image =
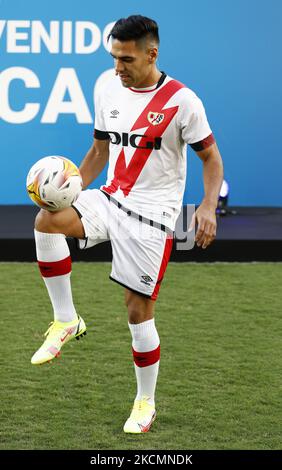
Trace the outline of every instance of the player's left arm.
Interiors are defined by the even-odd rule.
[[[217,207],[219,194],[223,179],[223,162],[218,148],[216,143],[213,144],[203,150],[196,152],[202,161],[203,163],[204,197],[200,205],[195,213],[194,222],[196,221],[197,225],[197,229],[195,238],[195,242],[204,249],[213,241],[216,235],[217,224],[216,219],[216,209]]]

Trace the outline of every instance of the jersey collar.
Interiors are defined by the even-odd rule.
[[[161,75],[162,74],[158,82],[152,86],[144,88],[139,88],[129,87],[130,90],[136,93],[146,93],[154,91],[160,87],[163,83],[165,79],[167,76],[165,72],[161,71]]]

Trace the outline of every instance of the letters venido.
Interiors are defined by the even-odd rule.
[[[145,149],[150,149],[159,150],[161,147],[162,137],[151,137],[146,135],[134,134],[129,135],[128,133],[124,133],[120,134],[114,131],[109,131],[108,134],[110,135],[111,143],[117,145],[121,143],[123,147],[130,146],[134,148]],[[145,145],[138,145],[138,139],[142,139],[142,143],[144,143],[144,139],[146,139]]]

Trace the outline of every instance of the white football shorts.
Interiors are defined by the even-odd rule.
[[[72,207],[78,212],[84,228],[85,240],[78,240],[79,248],[85,249],[106,241],[111,240],[113,258],[110,279],[118,283],[124,287],[153,300],[157,299],[159,290],[171,253],[173,242],[173,234],[169,229],[146,218],[126,208],[110,196],[97,189],[89,189],[82,192]]]

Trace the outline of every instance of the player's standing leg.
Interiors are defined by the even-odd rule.
[[[153,316],[154,310],[154,301],[141,296],[131,291],[126,290],[126,304],[128,309],[129,321],[129,326],[132,337],[132,348],[137,384],[137,393],[131,414],[124,426],[124,432],[129,433],[139,433],[148,432],[156,416],[155,403],[155,392],[158,374],[160,357],[160,341]]]
[[[54,312],[54,321],[51,325],[46,334],[46,339],[41,347],[33,356],[31,360],[32,364],[42,364],[51,360],[59,355],[61,347],[71,339],[75,337],[79,338],[81,335],[86,333],[86,327],[82,318],[77,315],[73,302],[70,282],[71,268],[71,259],[69,249],[66,240],[66,235],[83,238],[84,232],[81,222],[76,213],[71,207],[57,213],[50,213],[44,210],[40,211],[36,219],[35,226],[35,237],[37,258],[40,270],[50,297]]]

